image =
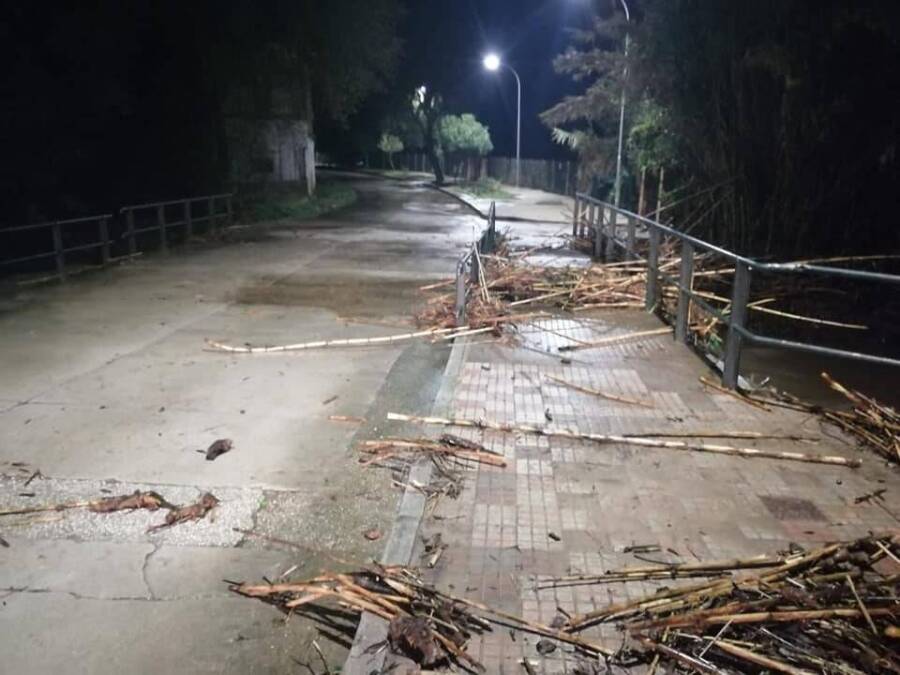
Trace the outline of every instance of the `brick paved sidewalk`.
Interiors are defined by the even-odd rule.
[[[655,318],[638,312],[549,320],[520,327],[521,343],[514,347],[475,343],[468,346],[449,414],[456,416],[604,433],[748,430],[821,436],[818,444],[783,441],[720,441],[726,444],[863,458],[861,469],[570,441],[477,430],[451,430],[505,454],[507,469],[478,466],[466,471],[466,489],[457,501],[445,499],[422,522],[413,564],[419,564],[424,538],[439,532],[449,547],[429,576],[436,586],[549,625],[560,610],[574,615],[653,591],[653,582],[536,589],[541,579],[572,573],[598,574],[612,568],[645,563],[623,550],[630,545],[660,545],[662,552],[648,555],[653,560],[680,561],[741,557],[786,549],[791,542],[812,546],[827,540],[851,538],[898,525],[891,513],[900,513],[896,474],[873,454],[859,452],[809,416],[784,410],[762,411],[722,393],[706,391],[697,378],[708,371],[698,358],[666,336],[573,353],[571,363],[561,362],[558,346],[660,326]],[[537,673],[575,672],[576,657],[564,645],[542,658],[535,649],[536,638],[499,629],[471,643],[470,653],[483,662],[489,673],[522,673],[521,659],[528,658]],[[652,409],[605,400],[547,381],[546,374],[618,395],[652,401]],[[623,638],[612,625],[587,630],[584,634],[616,648]],[[854,504],[854,497],[886,487],[887,505]]]

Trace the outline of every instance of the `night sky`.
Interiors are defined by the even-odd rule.
[[[464,0],[450,4],[461,21],[471,29],[465,32],[456,56],[461,62],[459,83],[448,96],[454,112],[472,112],[481,121],[489,126],[496,154],[512,156],[515,152],[516,89],[514,76],[504,69],[494,74],[482,69],[481,58],[488,51],[495,51],[519,73],[523,87],[522,134],[522,157],[566,156],[565,151],[551,141],[549,129],[538,119],[538,115],[568,94],[578,92],[578,86],[568,78],[555,73],[551,61],[569,45],[568,29],[586,25],[590,3],[597,0]],[[427,30],[440,30],[440,25],[433,25]]]

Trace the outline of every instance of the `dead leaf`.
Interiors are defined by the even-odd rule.
[[[554,642],[545,638],[540,640],[536,644],[536,648],[539,654],[543,656],[550,654],[556,650],[557,646]]]
[[[443,651],[435,642],[429,622],[423,617],[416,617],[398,616],[391,620],[389,627],[389,640],[391,645],[396,651],[408,655],[421,665],[426,666],[433,665],[444,657]]]
[[[148,528],[148,532],[150,532],[170,527],[183,522],[202,519],[208,513],[219,504],[219,500],[215,496],[210,493],[204,493],[198,502],[193,504],[176,508],[170,511],[166,516],[165,523]]]
[[[118,511],[143,509],[154,511],[162,507],[169,508],[173,507],[161,495],[152,491],[143,492],[136,490],[133,494],[106,498],[88,504],[88,510],[98,513],[108,513]]]
[[[219,439],[212,443],[206,451],[206,461],[213,461],[219,456],[228,452],[233,449],[233,441],[230,439]]]

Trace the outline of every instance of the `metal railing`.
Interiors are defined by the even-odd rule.
[[[208,223],[210,231],[215,231],[218,221],[224,219],[226,224],[230,224],[233,218],[232,201],[232,193],[222,194],[126,206],[119,210],[125,221],[125,231],[123,236],[127,239],[130,254],[137,252],[137,235],[149,232],[158,233],[159,247],[164,253],[168,250],[169,240],[168,231],[174,228],[185,227],[185,239],[193,237],[195,224]],[[194,213],[194,204],[206,204],[205,215],[199,216]],[[136,223],[142,216],[149,216],[144,223]],[[225,205],[224,212],[218,208],[221,203]]]
[[[456,291],[455,309],[456,313],[457,325],[465,325],[466,307],[468,297],[468,289],[467,278],[473,285],[478,286],[481,273],[481,255],[493,253],[496,249],[496,204],[492,201],[488,214],[488,224],[477,241],[472,246],[460,259],[457,264],[455,287]]]
[[[100,249],[101,264],[108,264],[111,258],[110,253],[111,242],[109,234],[109,222],[112,217],[111,213],[100,215],[6,228],[0,231],[0,235],[46,230],[51,234],[52,248],[46,251],[0,260],[0,266],[9,266],[53,257],[57,276],[62,280],[66,280],[66,254],[81,251]],[[76,228],[83,230],[91,224],[97,228],[97,240],[66,247],[64,241],[64,231]],[[11,244],[7,242],[4,247],[8,251]]]
[[[122,207],[117,217],[107,214],[12,227],[0,229],[0,252],[15,251],[17,242],[23,250],[43,247],[35,237],[25,243],[21,233],[45,231],[49,233],[46,249],[0,259],[0,269],[51,258],[54,262],[55,276],[64,282],[71,272],[67,267],[73,253],[98,250],[97,263],[102,268],[112,262],[136,255],[139,249],[138,235],[150,232],[158,233],[160,250],[167,253],[169,242],[168,230],[183,226],[186,240],[193,236],[195,225],[206,223],[212,232],[221,224],[229,224],[233,221],[232,194],[228,193]],[[123,246],[127,247],[122,255],[116,255]],[[197,204],[205,204],[207,208],[196,209]]]
[[[575,199],[573,222],[573,236],[591,237],[594,257],[610,261],[620,249],[627,259],[644,260],[647,264],[647,277],[645,307],[651,312],[658,305],[660,298],[660,280],[675,286],[678,291],[674,328],[676,340],[689,345],[691,338],[688,322],[692,302],[727,326],[722,371],[722,383],[733,390],[738,384],[742,348],[745,342],[763,346],[787,349],[884,365],[900,366],[899,359],[760,335],[749,330],[746,325],[747,313],[753,272],[806,275],[812,274],[895,285],[900,285],[900,276],[887,274],[800,263],[765,263],[739,255],[650,219],[578,192]],[[735,267],[730,303],[730,311],[724,312],[713,306],[692,288],[695,253],[699,250],[714,254],[732,261]],[[664,235],[680,241],[681,257],[678,277],[666,274],[659,263],[661,241]],[[648,251],[646,260],[638,254],[637,238],[647,238]]]

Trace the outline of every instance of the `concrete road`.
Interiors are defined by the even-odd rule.
[[[291,672],[310,657],[311,623],[295,616],[288,621],[271,607],[230,594],[223,580],[300,577],[337,564],[336,560],[362,561],[377,556],[384,542],[368,542],[361,533],[375,527],[387,533],[397,496],[383,472],[358,468],[353,441],[385,433],[384,415],[389,409],[428,410],[437,389],[449,348],[430,344],[237,357],[204,351],[204,337],[237,343],[276,344],[407,332],[419,285],[451,274],[457,255],[483,224],[451,198],[415,184],[346,176],[360,195],[356,205],[319,220],[236,230],[236,242],[198,243],[59,285],[25,290],[0,297],[0,509],[82,501],[144,489],[155,490],[174,503],[190,503],[209,490],[222,501],[209,519],[147,534],[147,528],[164,520],[163,512],[95,514],[82,509],[0,518],[0,535],[10,546],[0,548],[0,671],[17,673],[228,672],[240,673]],[[210,463],[198,451],[220,437],[234,439],[234,450]],[[343,661],[339,640],[319,639],[335,664]],[[332,414],[362,417],[362,424],[330,421]],[[338,620],[331,632],[338,639],[345,626]],[[292,546],[277,544],[267,537],[293,542]]]

